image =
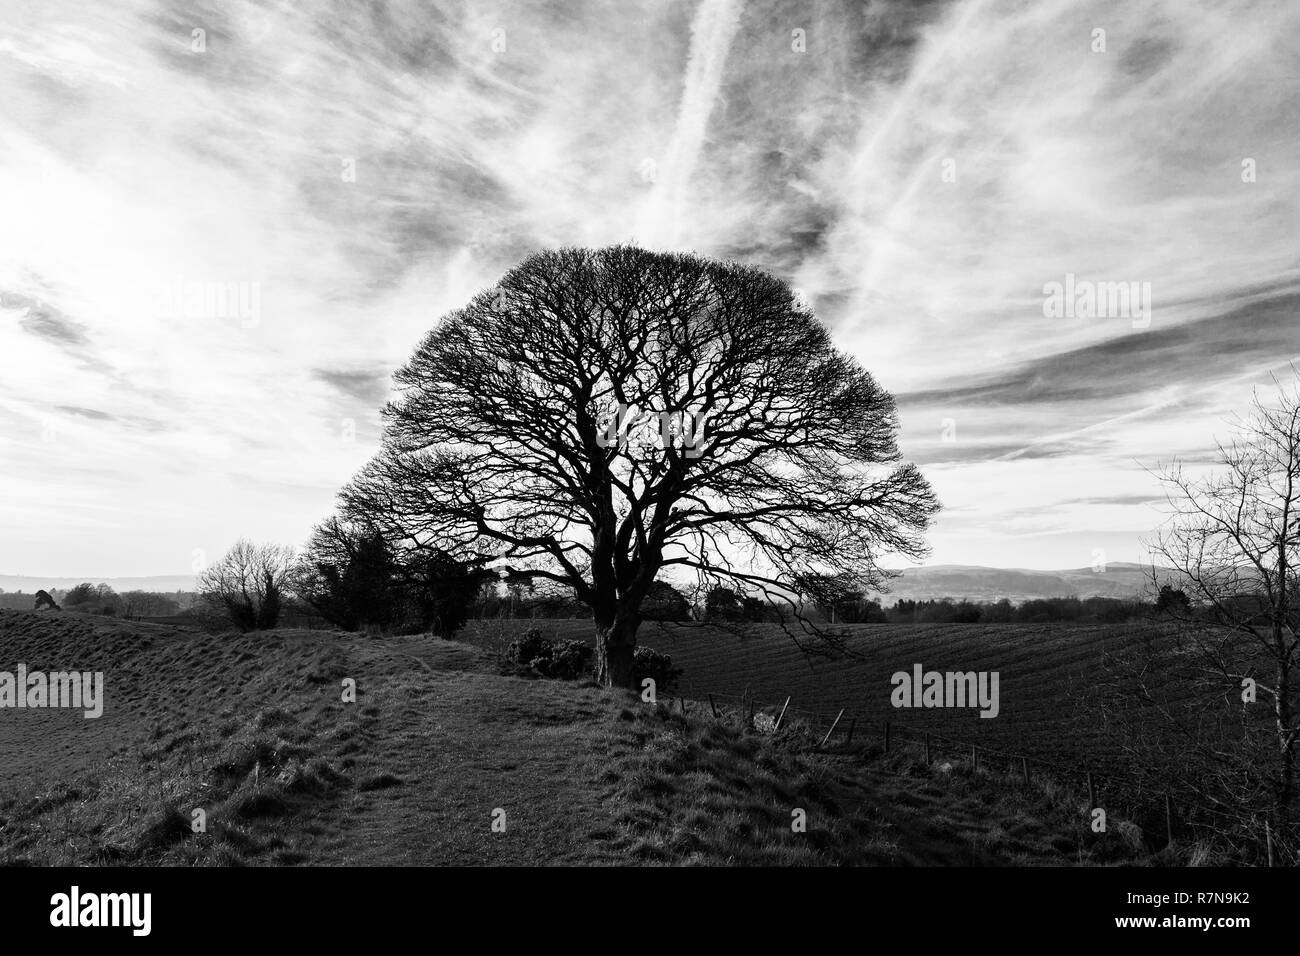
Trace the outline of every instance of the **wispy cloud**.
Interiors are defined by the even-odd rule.
[[[382,404],[388,392],[390,383],[390,372],[386,369],[315,369],[314,373],[315,377],[333,387],[344,395],[366,406],[375,407]]]
[[[702,0],[692,23],[691,40],[676,123],[660,163],[650,159],[645,171],[654,187],[647,200],[637,237],[638,241],[650,247],[677,248],[685,231],[684,222],[695,213],[688,203],[691,184],[705,141],[708,124],[721,90],[726,62],[740,19],[740,0]]]
[[[63,346],[82,348],[89,344],[85,328],[51,307],[26,295],[0,292],[0,309],[13,310],[19,312],[18,325],[22,330],[38,337],[46,339]]]
[[[1177,381],[1198,382],[1225,369],[1237,370],[1266,362],[1281,362],[1300,357],[1300,291],[1273,296],[1203,318],[1174,325],[1122,334],[1093,344],[1036,357],[1006,368],[969,376],[965,381],[898,396],[909,405],[1024,405],[1048,402],[1089,402],[1097,409],[1110,401],[1130,401],[1132,396]]]

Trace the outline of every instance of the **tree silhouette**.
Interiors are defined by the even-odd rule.
[[[1190,599],[1184,591],[1166,583],[1160,586],[1155,605],[1156,612],[1177,611],[1186,612],[1190,607]]]
[[[383,630],[427,630],[448,637],[465,622],[469,607],[487,578],[495,581],[495,575],[486,572],[476,563],[465,563],[439,551],[405,552],[391,548],[375,525],[349,523],[334,515],[316,527],[291,576],[294,593],[330,622],[350,631],[372,626]]]
[[[224,614],[240,632],[272,629],[277,626],[281,610],[282,598],[293,557],[291,549],[274,545],[258,545],[240,538],[221,559],[202,573],[197,583],[197,592],[210,609]]]
[[[292,581],[294,593],[328,621],[348,631],[370,626],[386,628],[392,624],[396,611],[393,558],[381,534],[374,527],[352,525],[333,516],[315,528],[308,544],[293,570]]]
[[[690,618],[690,604],[685,595],[665,581],[656,581],[651,587],[642,604],[642,615],[646,620],[685,621]]]
[[[1198,697],[1193,704],[1169,700],[1143,683],[1144,698],[1184,729],[1208,756],[1211,773],[1199,769],[1195,784],[1202,794],[1239,808],[1269,812],[1281,827],[1293,828],[1300,704],[1295,673],[1300,660],[1300,454],[1300,391],[1293,382],[1271,403],[1258,397],[1231,441],[1218,444],[1216,470],[1199,476],[1176,464],[1161,472],[1173,516],[1151,548],[1159,565],[1177,570],[1183,591],[1159,594],[1162,613],[1178,622],[1174,657],[1193,663],[1193,684],[1208,699],[1228,702],[1227,708],[1211,707]],[[1228,732],[1204,739],[1208,713],[1220,714]],[[1243,703],[1255,693],[1259,703]]]
[[[826,330],[783,282],[756,269],[685,255],[616,247],[598,250],[570,249],[535,254],[436,326],[394,378],[401,395],[385,408],[385,435],[381,451],[340,494],[346,516],[378,524],[387,539],[496,561],[509,580],[549,580],[569,587],[593,612],[598,680],[629,687],[642,604],[661,571],[680,569],[773,600],[790,599],[795,581],[813,573],[842,575],[866,590],[889,576],[877,562],[884,553],[923,554],[922,534],[938,504],[918,469],[899,461],[893,400],[853,358],[836,350]]]

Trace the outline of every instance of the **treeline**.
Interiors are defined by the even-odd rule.
[[[465,561],[439,549],[390,542],[376,526],[335,516],[316,527],[304,551],[242,540],[199,577],[199,601],[193,613],[212,628],[234,627],[242,632],[286,626],[332,626],[353,632],[454,634],[470,619],[590,619],[592,611],[567,589],[555,585],[524,583],[474,561]],[[641,608],[642,620],[744,624],[793,621],[798,617],[825,624],[1041,624],[1062,622],[1110,624],[1145,619],[1160,610],[1186,611],[1190,605],[1184,592],[1165,585],[1156,601],[1072,596],[983,602],[948,598],[923,600],[899,599],[887,605],[829,579],[808,579],[804,598],[770,600],[721,585],[685,587],[656,581]],[[90,606],[116,607],[111,592],[85,585],[72,590]]]
[[[438,549],[394,546],[371,526],[332,517],[315,528],[306,548],[298,555],[290,548],[240,539],[220,560],[200,573],[198,618],[212,628],[232,627],[244,632],[286,626],[334,626],[345,630],[387,633],[432,633],[448,636],[463,626],[483,585],[498,576],[475,561],[466,562]]]
[[[353,632],[454,634],[469,619],[590,619],[592,610],[563,588],[514,582],[477,561],[465,561],[439,549],[392,543],[375,527],[335,516],[318,525],[300,555],[285,547],[241,540],[199,577],[200,619],[213,628],[233,626],[242,632],[285,626],[329,625]],[[688,594],[666,582],[655,582],[641,607],[644,620],[682,621],[700,618]],[[743,598],[728,588],[714,588],[700,604],[714,620],[770,620],[773,610],[757,598]]]
[[[105,583],[84,582],[68,589],[50,589],[47,593],[63,610],[129,619],[133,620],[148,617],[166,617],[179,615],[193,605],[196,596],[189,592],[164,593],[135,590],[119,593]],[[15,610],[34,610],[36,605],[36,593],[0,591],[0,607]]]
[[[187,615],[216,628],[266,629],[278,626],[334,626],[347,630],[452,634],[469,619],[587,619],[592,610],[561,589],[500,582],[496,573],[438,551],[412,557],[394,550],[373,530],[359,529],[332,520],[317,528],[307,549],[296,558],[289,549],[239,541],[223,559],[201,577],[200,593],[117,592],[106,584],[82,583],[68,590],[51,589],[49,594],[67,611],[135,619]],[[1183,592],[1165,585],[1156,601],[1068,597],[982,602],[949,598],[921,600],[901,599],[889,604],[857,594],[837,601],[806,599],[801,604],[775,603],[722,586],[701,589],[656,582],[642,607],[645,620],[729,623],[791,622],[799,615],[822,624],[1075,623],[1118,623],[1147,618],[1159,610],[1186,611],[1189,601]],[[0,591],[0,608],[33,610],[35,594]]]
[[[1148,602],[1102,597],[1058,597],[1029,599],[1016,604],[1007,599],[991,602],[946,599],[932,600],[899,600],[883,610],[878,603],[869,614],[873,620],[892,623],[949,623],[1032,624],[1065,622],[1084,623],[1122,623],[1147,617],[1154,611],[1154,605]]]
[[[898,599],[891,605],[882,605],[879,599],[867,599],[859,593],[844,600],[814,602],[815,613],[824,621],[839,623],[948,623],[1033,624],[1067,622],[1086,623],[1120,623],[1149,618],[1154,614],[1186,614],[1192,604],[1181,589],[1165,584],[1160,589],[1154,601],[1100,597],[1081,598],[1074,596],[1030,599],[1017,603],[1005,598],[991,603],[949,598],[920,600]]]
[[[730,588],[718,586],[705,590],[702,599],[694,589],[680,589],[664,582],[657,582],[645,605],[646,620],[740,623],[791,622],[798,615],[822,624],[920,623],[1121,623],[1146,618],[1168,606],[1187,608],[1187,599],[1182,591],[1165,587],[1156,602],[1102,597],[1079,598],[1074,596],[1032,599],[1017,603],[1005,598],[991,603],[949,598],[921,600],[900,599],[888,605],[861,596],[833,602],[806,600],[800,605],[743,595]],[[470,618],[589,618],[591,609],[563,594],[514,586],[499,590],[491,583],[469,604]]]
[[[494,578],[483,583],[468,605],[468,617],[476,619],[591,619],[592,609],[564,589],[514,583],[502,584]],[[642,604],[641,613],[646,620],[674,621],[691,620],[695,615],[688,594],[666,582],[656,581]]]

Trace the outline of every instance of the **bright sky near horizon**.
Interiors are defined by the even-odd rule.
[[[297,544],[332,510],[334,493],[373,452],[390,374],[438,319],[536,248],[628,242],[740,259],[786,277],[899,402],[903,455],[921,465],[946,507],[931,533],[932,562],[1051,568],[1136,560],[1160,519],[1158,485],[1145,469],[1175,456],[1199,462],[1258,387],[1300,354],[1300,3],[1227,0],[864,2],[351,2],[214,2],[5,0],[0,30],[0,573],[111,576],[182,573],[243,537]],[[1149,316],[1046,315],[1046,285],[1149,282]]]

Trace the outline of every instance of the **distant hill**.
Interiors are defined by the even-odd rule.
[[[887,604],[899,599],[919,600],[944,598],[996,601],[1005,598],[1017,602],[1033,598],[1076,596],[1082,598],[1096,596],[1129,598],[1141,595],[1149,590],[1149,565],[1117,562],[1107,564],[1105,571],[1097,572],[1090,567],[1059,570],[1040,570],[958,565],[937,565],[906,569],[891,584],[889,591],[881,597]],[[33,594],[38,590],[66,589],[84,581],[106,583],[119,593],[134,590],[168,593],[195,590],[195,575],[170,575],[135,577],[43,577],[0,574],[0,590]],[[1162,572],[1162,579],[1175,580],[1176,572]]]
[[[1005,598],[1015,602],[1031,599],[1064,596],[1130,598],[1146,595],[1151,589],[1150,566],[1131,563],[1107,563],[1104,571],[1094,571],[1092,567],[1058,570],[1043,570],[954,565],[923,566],[904,570],[901,576],[891,581],[888,593],[881,595],[883,603],[891,604],[896,600],[922,600],[948,597],[976,601],[995,601]],[[1177,581],[1178,575],[1173,570],[1161,570],[1161,580]]]
[[[88,576],[66,577],[44,577],[0,574],[0,589],[6,592],[22,592],[33,594],[38,590],[67,589],[85,581],[95,584],[106,583],[119,593],[136,590],[164,593],[173,593],[178,590],[193,591],[196,585],[196,575],[170,575],[131,577],[108,577]]]

